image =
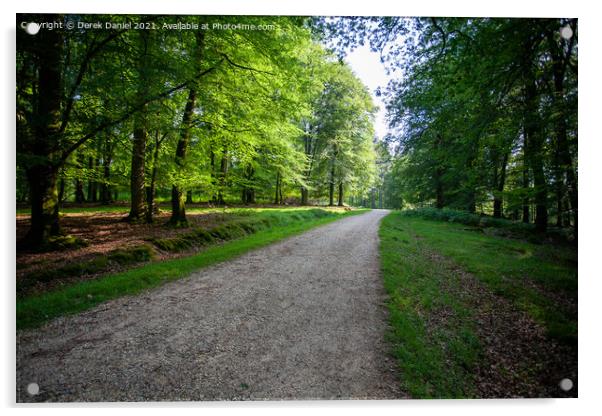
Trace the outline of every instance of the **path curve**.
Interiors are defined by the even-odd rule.
[[[37,401],[101,401],[339,399],[390,399],[402,397],[384,338],[386,327],[385,293],[379,273],[377,232],[380,220],[389,212],[374,210],[365,214],[348,217],[200,271],[186,278],[147,292],[110,301],[81,314],[57,319],[36,330],[19,331],[17,335],[17,400],[22,402]],[[26,394],[26,385],[34,382],[39,385],[40,392],[36,397]]]

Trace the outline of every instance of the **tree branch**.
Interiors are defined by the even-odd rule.
[[[255,72],[263,73],[271,75],[275,75],[273,73],[242,65],[238,64],[234,62],[224,53],[220,53],[221,56],[231,65],[238,68],[248,70]]]
[[[90,48],[82,61],[75,81],[70,90],[68,97],[67,103],[63,112],[61,124],[59,131],[59,133],[63,133],[67,126],[73,106],[76,92],[80,85],[87,70],[89,64],[93,57],[108,43],[122,34],[126,32],[126,30],[121,30],[110,35],[97,45]]]
[[[144,108],[147,104],[165,98],[174,93],[187,87],[194,79],[184,82],[159,94],[151,97],[135,106],[121,116],[116,119],[107,121],[101,124],[85,135],[74,143],[67,149],[63,152],[58,164],[59,165],[66,161],[70,154],[99,132],[103,130],[119,124],[127,120],[136,113]],[[214,66],[202,72],[196,77],[197,79],[215,70],[223,61],[223,59]]]

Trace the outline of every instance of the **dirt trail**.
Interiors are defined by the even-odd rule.
[[[201,271],[189,277],[135,297],[127,297],[108,302],[80,315],[58,319],[37,330],[22,331],[17,334],[17,401],[95,401],[287,399],[387,399],[403,397],[394,373],[394,362],[388,356],[384,336],[386,325],[385,294],[379,274],[377,228],[386,211],[375,210],[365,214],[349,217]],[[34,397],[26,394],[26,386],[33,381],[39,385],[40,393]]]

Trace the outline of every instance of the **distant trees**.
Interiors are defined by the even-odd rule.
[[[129,221],[153,221],[157,198],[170,200],[172,207],[171,224],[186,225],[186,205],[196,196],[219,205],[235,199],[247,204],[259,201],[281,204],[305,188],[301,203],[322,199],[328,194],[325,184],[332,184],[343,204],[344,191],[365,192],[370,186],[373,155],[371,120],[372,104],[368,93],[347,67],[338,63],[316,42],[307,18],[285,17],[247,17],[248,22],[257,25],[277,24],[272,31],[172,31],[118,30],[96,31],[42,31],[33,37],[20,30],[17,39],[17,180],[20,201],[25,199],[32,205],[32,227],[26,239],[31,246],[43,246],[60,234],[59,207],[62,200],[110,203],[120,194],[130,201]],[[116,15],[97,18],[114,21],[153,21],[156,25],[177,20],[175,16],[151,17]],[[62,15],[39,16],[42,21],[65,21]],[[321,100],[333,94],[337,88],[338,100],[328,98],[330,108],[323,106]],[[76,15],[68,15],[71,21],[86,18]],[[337,125],[327,126],[337,113]],[[307,132],[302,125],[310,122]]]
[[[305,187],[302,191],[301,199],[303,200],[303,191],[309,187],[320,189],[327,188],[329,205],[335,205],[335,191],[338,195],[336,205],[343,206],[345,188],[353,192],[374,181],[374,149],[373,140],[374,136],[373,123],[375,108],[367,89],[353,74],[349,68],[337,62],[328,64],[324,81],[324,87],[315,104],[312,117],[306,126],[306,131],[303,138],[306,155],[310,158],[309,165],[311,171],[306,172]]]
[[[403,75],[390,83],[385,93],[388,103],[388,114],[393,134],[388,139],[397,153],[384,181],[386,193],[397,200],[388,202],[390,206],[411,205],[429,205],[490,213],[495,216],[534,221],[538,230],[545,231],[552,216],[558,225],[572,225],[576,232],[578,218],[577,193],[577,19],[420,18],[412,19],[388,17],[384,18],[355,18],[321,22],[321,28],[337,40],[340,51],[366,41],[381,54],[388,67]]]

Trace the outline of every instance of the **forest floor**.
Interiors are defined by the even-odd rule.
[[[70,205],[61,210],[61,226],[63,232],[84,242],[85,246],[39,252],[17,250],[16,265],[17,291],[20,296],[41,293],[77,281],[92,279],[104,274],[122,271],[135,266],[149,259],[143,256],[124,262],[108,262],[105,267],[94,267],[97,262],[116,250],[122,252],[146,246],[155,239],[174,239],[185,235],[198,228],[209,229],[239,220],[246,216],[270,212],[277,213],[291,212],[319,207],[287,207],[269,205],[249,207],[212,208],[205,205],[194,204],[187,207],[187,215],[189,226],[176,228],[167,225],[170,215],[167,205],[162,207],[156,215],[152,224],[141,223],[133,224],[123,221],[128,213],[128,205],[111,205],[107,206],[91,205]],[[159,261],[188,256],[198,251],[199,247],[191,245],[177,250],[158,249],[154,248],[151,253],[154,260]],[[16,237],[19,242],[26,234],[30,226],[30,215],[27,209],[18,209],[16,220]],[[328,207],[328,211],[341,212],[344,208]]]
[[[375,210],[364,214],[351,216],[194,273],[190,276],[137,295],[111,300],[83,313],[56,319],[40,328],[19,331],[17,335],[17,401],[101,401],[182,400],[402,398],[395,367],[385,340],[387,326],[386,297],[379,271],[378,250],[378,225],[386,211]],[[40,395],[30,396],[24,390],[33,381],[40,386]]]

